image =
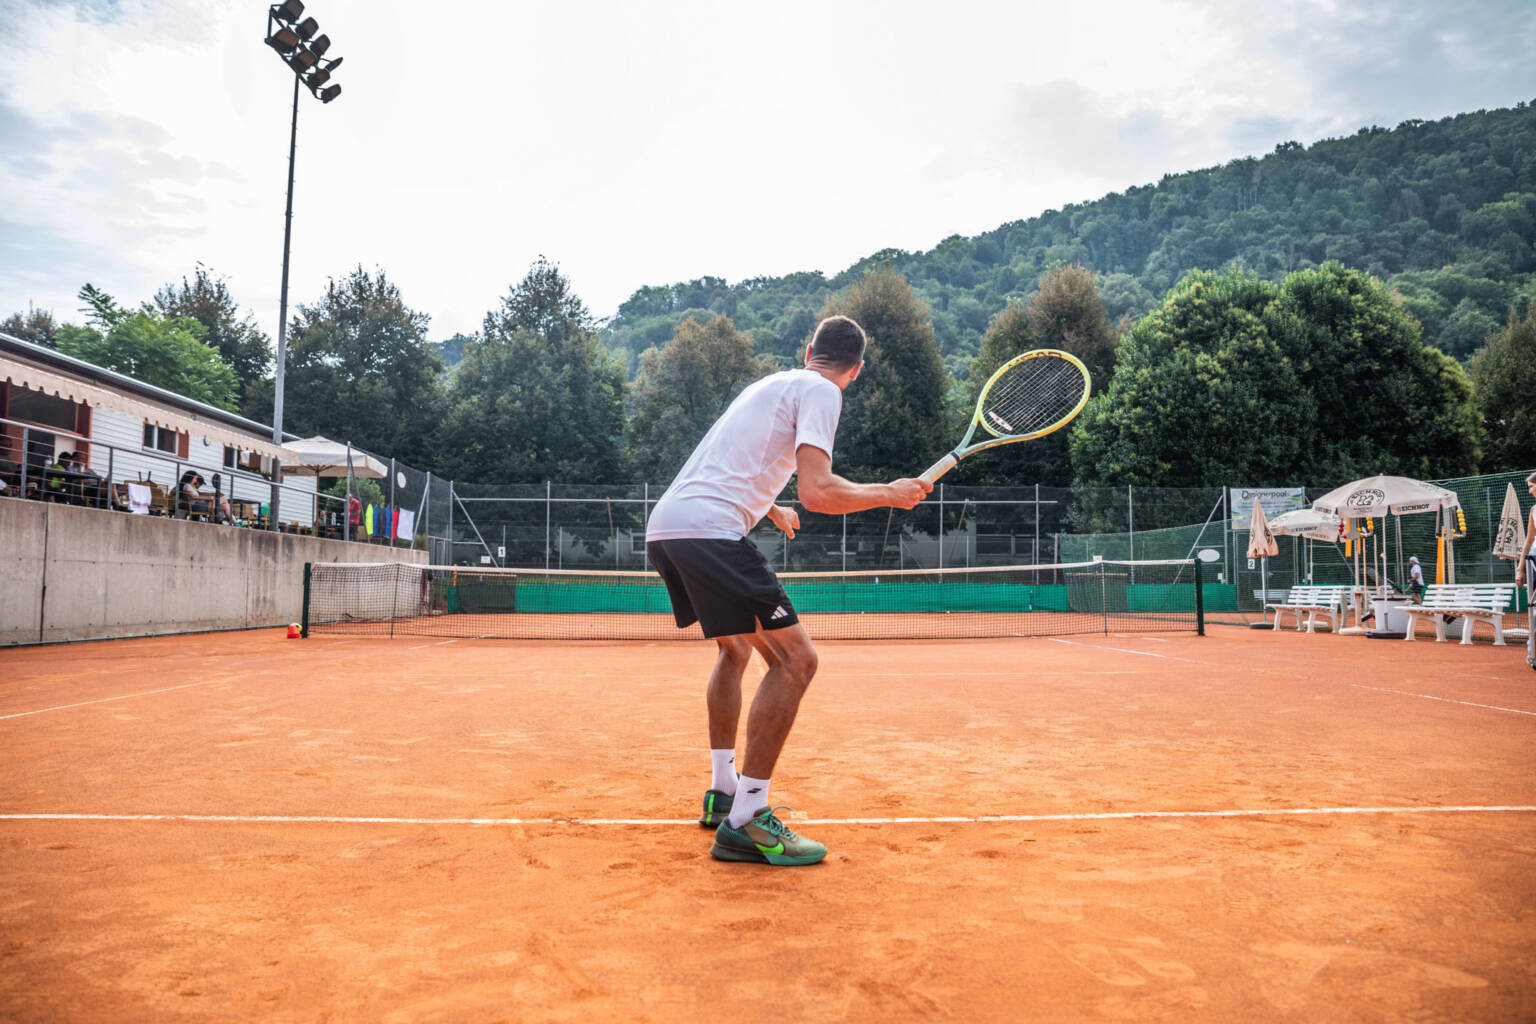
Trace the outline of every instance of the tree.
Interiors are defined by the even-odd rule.
[[[111,297],[87,284],[79,294],[87,303],[96,327],[60,326],[55,339],[60,352],[198,401],[233,411],[239,385],[233,370],[211,347],[202,342],[203,326],[190,318],[164,316],[147,303],[137,311],[122,310]]]
[[[1470,405],[1470,382],[1452,359],[1422,343],[1415,322],[1400,309],[1377,280],[1334,263],[1288,276],[1280,288],[1243,273],[1192,272],[1121,343],[1115,376],[1108,391],[1091,400],[1071,435],[1073,469],[1081,483],[1180,486],[1272,485],[1350,479],[1378,472],[1441,479],[1476,471],[1479,433]]]
[[[599,340],[588,312],[557,267],[542,258],[485,319],[481,339],[468,345],[453,377],[452,411],[439,437],[443,471],[460,479],[488,483],[570,482],[609,483],[630,477],[619,456],[623,425],[623,369]]]
[[[0,323],[0,331],[16,338],[46,347],[56,347],[55,339],[60,326],[55,320],[50,311],[36,309],[29,304],[26,314],[16,312]]]
[[[1057,267],[1041,276],[1037,293],[1020,309],[1014,302],[995,318],[984,337],[977,359],[972,364],[968,386],[967,415],[988,376],[1009,359],[1032,348],[1055,348],[1078,356],[1087,366],[1095,389],[1101,391],[1107,386],[1113,367],[1118,336],[1099,297],[1094,275],[1079,264]],[[1067,485],[1071,479],[1068,432],[1064,430],[1023,445],[1005,448],[961,468],[957,481],[1006,485],[1042,484]]]
[[[1486,439],[1482,462],[1484,472],[1501,472],[1536,467],[1536,403],[1531,400],[1536,391],[1536,304],[1529,304],[1522,319],[1512,314],[1506,328],[1490,338],[1486,346],[1476,353],[1468,366],[1474,393]]]
[[[198,321],[205,329],[204,342],[214,348],[235,371],[239,384],[240,409],[247,416],[263,421],[271,411],[270,406],[255,409],[247,401],[253,385],[272,375],[273,358],[270,341],[254,324],[250,314],[241,315],[223,280],[214,278],[205,267],[198,265],[191,283],[183,276],[180,286],[168,285],[155,294],[155,303],[164,315],[187,317]]]
[[[738,331],[730,318],[722,314],[703,326],[690,319],[679,323],[671,341],[661,348],[651,348],[642,353],[639,372],[629,390],[629,438],[630,464],[646,481],[668,482],[704,434],[746,384],[774,370],[771,358],[754,356],[752,338]]]
[[[837,447],[838,472],[853,479],[885,480],[916,475],[948,450],[955,440],[949,437],[944,405],[948,379],[926,308],[902,276],[887,268],[868,273],[841,298],[823,308],[821,315],[845,314],[860,324],[868,336],[865,365],[859,378],[845,391]]]
[[[435,460],[430,438],[443,417],[442,365],[436,350],[424,337],[429,317],[411,310],[382,270],[370,275],[360,265],[342,280],[330,279],[323,297],[312,305],[300,305],[291,323],[285,373],[285,430],[302,435],[321,434],[388,456],[430,464]]]
[[[1094,274],[1079,263],[1054,269],[1041,277],[1039,290],[1029,302],[1027,308],[1036,347],[1061,349],[1077,356],[1087,367],[1091,377],[1100,389],[1107,386],[1113,370],[1118,337],[1101,302]]]
[[[1311,431],[1317,414],[1292,361],[1302,345],[1302,324],[1280,307],[1276,286],[1239,272],[1220,274],[1195,271],[1185,277],[1156,310],[1136,323],[1120,344],[1116,372],[1107,389],[1093,398],[1070,432],[1071,459],[1077,481],[1091,485],[1224,486],[1241,482],[1259,486],[1286,483],[1300,455],[1300,437]]]
[[[1480,432],[1468,377],[1453,358],[1422,342],[1416,322],[1399,307],[1381,281],[1333,262],[1291,275],[1282,283],[1282,302],[1307,329],[1306,346],[1296,361],[1303,387],[1317,398],[1317,427],[1306,434],[1297,480],[1351,479],[1381,472],[1436,480],[1476,473],[1480,459]]]

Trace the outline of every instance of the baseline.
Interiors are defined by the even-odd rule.
[[[817,825],[973,824],[1156,819],[1248,818],[1289,816],[1536,813],[1536,805],[1462,805],[1454,806],[1348,807],[1249,809],[1194,811],[1143,811],[1010,815],[939,816],[921,817],[791,819],[794,824]],[[213,823],[352,824],[506,826],[658,826],[697,825],[697,819],[527,818],[427,818],[374,816],[321,816],[50,813],[0,813],[0,821],[163,822]]]

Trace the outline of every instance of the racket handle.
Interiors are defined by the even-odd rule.
[[[946,455],[922,473],[920,478],[931,485],[933,484],[951,468],[958,463],[959,459],[952,451]]]

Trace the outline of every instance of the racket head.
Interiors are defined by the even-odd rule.
[[[1091,391],[1091,380],[1086,365],[1068,352],[1052,349],[1039,349],[1024,353],[1003,364],[987,381],[979,394],[974,418],[977,425],[992,438],[974,447],[990,447],[996,444],[1033,439],[1055,432],[1070,423],[1086,405]]]

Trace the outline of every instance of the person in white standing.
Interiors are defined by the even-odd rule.
[[[798,498],[809,511],[837,515],[878,507],[914,508],[933,487],[921,479],[903,478],[884,484],[858,484],[832,473],[832,453],[844,389],[860,375],[866,344],[865,332],[850,318],[835,315],[820,322],[806,348],[806,366],[769,375],[746,387],[710,429],[659,500],[647,524],[647,556],[665,581],[679,629],[699,622],[705,637],[716,640],[717,658],[706,691],[713,777],[699,824],[716,829],[711,853],[716,859],[790,866],[817,863],[827,848],[788,829],[768,801],[769,779],[818,664],[816,651],[769,562],[746,535],[765,515],[791,538],[800,525],[796,511],[773,503],[792,475],[798,474]],[[734,758],[741,704],[741,680],[754,649],[768,666],[750,708],[741,774],[736,773]]]

